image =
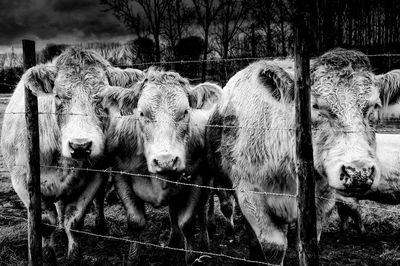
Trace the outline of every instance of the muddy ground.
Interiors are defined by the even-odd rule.
[[[332,214],[329,224],[324,228],[320,244],[320,259],[322,265],[400,265],[400,218],[396,211],[400,214],[400,209],[395,206],[385,206],[370,202],[362,202],[362,213],[367,231],[366,235],[360,236],[352,229],[347,232],[340,232],[338,225],[338,218],[336,212]],[[25,218],[27,213],[12,188],[9,176],[5,169],[2,159],[0,157],[0,265],[27,265],[27,237],[26,222],[17,217]],[[83,265],[123,265],[128,248],[128,243],[121,241],[81,235],[80,239],[84,256]],[[241,216],[237,214],[235,219],[236,229],[234,240],[225,236],[222,216],[218,212],[217,221],[217,233],[211,240],[211,252],[216,253],[223,253],[232,256],[244,258],[248,257],[248,240]],[[169,228],[169,219],[165,209],[157,210],[148,207],[148,221],[143,240],[149,243],[164,245],[168,244]],[[144,247],[142,259],[142,265],[184,265],[184,254],[153,247]],[[109,235],[119,237],[126,237],[126,226],[124,209],[117,200],[107,199],[106,204],[106,216],[109,228]],[[60,265],[65,265],[66,251],[66,237],[60,229],[56,231],[56,253]],[[290,246],[284,265],[297,265],[297,254],[292,240],[294,232],[289,232],[289,239]],[[203,259],[209,265],[245,265],[243,262],[215,257]],[[94,218],[91,212],[85,220],[84,231],[93,232]],[[0,98],[0,121],[1,123],[5,107],[5,102]],[[383,208],[371,210],[370,206]]]

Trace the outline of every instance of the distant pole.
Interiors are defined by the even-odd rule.
[[[315,182],[313,156],[310,105],[310,71],[309,48],[310,42],[309,38],[310,34],[310,15],[311,5],[310,0],[295,0],[295,15],[294,19],[295,43],[295,97],[296,119],[296,141],[298,188],[298,242],[299,264],[302,266],[310,266],[319,265],[319,261],[317,237],[315,197]]]
[[[28,213],[28,265],[33,266],[42,265],[41,211],[40,180],[39,134],[38,115],[38,103],[37,96],[35,96],[29,88],[25,87],[25,113],[27,132],[27,150],[28,154],[27,175],[27,183],[29,196]],[[30,40],[23,40],[23,57],[24,69],[25,71],[36,65],[35,42]]]

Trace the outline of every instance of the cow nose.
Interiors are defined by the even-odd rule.
[[[153,165],[156,172],[156,173],[173,172],[177,172],[179,167],[178,167],[181,161],[179,157],[175,155],[169,154],[158,154],[153,160]]]
[[[375,166],[368,166],[360,161],[356,161],[342,166],[342,171],[340,179],[343,183],[346,188],[360,188],[365,189],[370,188],[373,183],[375,174]]]
[[[92,143],[93,142],[87,139],[71,139],[68,144],[71,150],[70,152],[72,157],[75,158],[84,158],[89,156],[91,152]]]

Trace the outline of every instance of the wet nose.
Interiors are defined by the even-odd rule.
[[[373,184],[375,173],[375,167],[366,164],[358,161],[353,162],[342,166],[342,172],[340,178],[346,188],[363,188],[367,189]]]
[[[160,154],[156,156],[153,160],[153,165],[156,172],[156,173],[169,172],[177,172],[181,161],[179,157],[175,155],[166,153],[162,154]]]
[[[87,139],[83,139],[77,138],[79,139],[73,139],[69,141],[69,146],[71,150],[70,152],[72,157],[75,158],[84,158],[89,156],[91,152],[92,143],[93,142]]]

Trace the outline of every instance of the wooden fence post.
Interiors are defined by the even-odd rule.
[[[25,87],[25,113],[27,132],[27,150],[28,154],[27,173],[27,181],[29,197],[28,214],[28,262],[30,266],[35,266],[42,265],[41,216],[40,176],[39,130],[38,117],[38,103],[37,96],[33,94],[29,88]],[[36,64],[35,41],[23,40],[23,57],[24,69],[25,71]]]
[[[295,37],[295,97],[296,119],[296,143],[298,186],[298,242],[299,264],[303,266],[319,265],[319,261],[317,237],[316,218],[315,193],[315,182],[312,143],[310,104],[310,69],[309,50],[310,42],[308,39],[310,35],[310,13],[311,5],[310,0],[295,0],[295,7],[294,27]]]

